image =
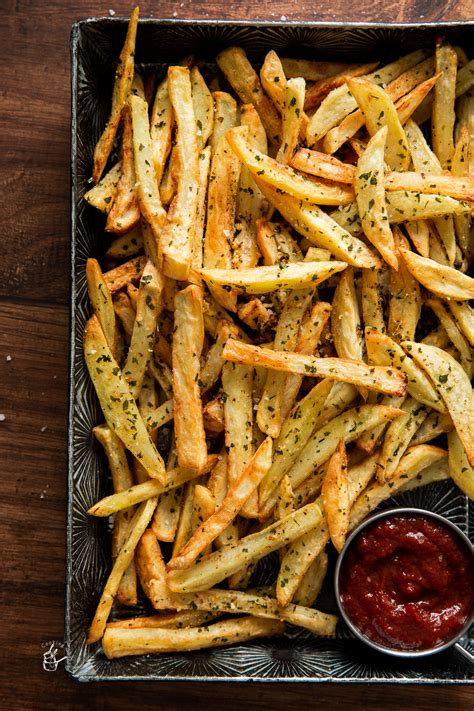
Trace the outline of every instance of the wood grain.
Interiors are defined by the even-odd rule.
[[[72,21],[92,15],[106,15],[110,6],[119,15],[129,14],[131,3],[113,0],[104,6],[83,0],[69,3],[64,0],[3,0],[0,30],[0,171],[2,242],[0,265],[0,414],[1,475],[0,480],[0,538],[2,545],[0,600],[2,606],[0,684],[1,711],[71,710],[184,709],[287,709],[295,705],[324,708],[342,704],[345,710],[370,709],[430,711],[435,706],[446,711],[474,708],[474,689],[467,687],[427,687],[370,685],[248,684],[112,684],[80,685],[69,679],[61,668],[54,674],[42,670],[42,655],[49,640],[63,640],[68,337],[69,163],[69,34]],[[142,16],[250,19],[358,20],[413,21],[469,19],[472,15],[472,0],[378,0],[349,7],[347,0],[323,0],[319,2],[224,0],[185,2],[166,0],[159,5],[149,1],[140,3]]]

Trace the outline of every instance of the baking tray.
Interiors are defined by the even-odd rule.
[[[452,649],[428,658],[406,661],[380,655],[358,641],[341,624],[336,639],[317,638],[307,631],[290,628],[284,637],[250,642],[243,645],[194,652],[107,660],[99,645],[85,646],[86,634],[110,566],[110,532],[107,523],[87,516],[86,511],[94,502],[111,491],[103,457],[90,431],[103,419],[82,356],[82,333],[89,314],[84,264],[89,256],[102,256],[107,245],[102,216],[82,201],[91,172],[93,149],[109,115],[114,66],[125,36],[126,20],[118,18],[87,19],[73,25],[71,39],[72,75],[72,229],[71,252],[71,329],[67,551],[66,641],[68,674],[81,681],[129,680],[242,681],[296,681],[454,683],[472,682],[473,642],[469,636],[462,641],[466,655]],[[252,59],[259,60],[270,48],[289,56],[365,61],[382,58],[388,59],[423,46],[434,47],[435,38],[441,34],[453,43],[472,48],[474,22],[435,24],[282,23],[141,19],[137,39],[136,62],[163,70],[186,54],[195,53],[210,63],[217,52],[229,45],[243,45]],[[442,482],[400,496],[385,503],[422,507],[444,515],[474,538],[474,509],[451,482]],[[333,612],[335,605],[329,581],[318,602],[318,607]],[[260,583],[264,582],[273,561],[264,559],[257,572]],[[140,601],[138,614],[146,609],[146,601]]]

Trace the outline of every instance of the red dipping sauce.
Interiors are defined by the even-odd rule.
[[[434,648],[454,638],[471,616],[473,609],[474,570],[472,553],[449,527],[428,516],[413,514],[394,513],[367,525],[351,542],[343,558],[339,575],[339,593],[342,606],[354,626],[364,635],[374,642],[390,649],[412,651]]]

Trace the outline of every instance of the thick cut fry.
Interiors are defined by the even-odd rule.
[[[383,307],[383,302],[382,279],[383,274],[382,270],[372,269],[364,269],[362,272],[361,289],[362,313],[365,327],[371,327],[383,333],[385,332],[385,323]]]
[[[277,161],[288,164],[295,151],[299,140],[303,116],[303,110],[305,99],[305,81],[301,78],[295,78],[288,81],[284,90],[283,97],[284,101],[282,115],[282,142],[276,157]]]
[[[436,463],[438,469],[442,469],[443,465],[447,463],[447,452],[437,447],[426,445],[420,445],[409,449],[400,462],[391,481],[382,484],[377,482],[370,484],[360,495],[351,509],[349,528],[351,530],[382,502],[392,496],[413,479],[422,471],[431,465]]]
[[[171,148],[173,125],[174,119],[172,107],[168,92],[168,83],[166,77],[161,83],[157,89],[153,105],[150,122],[150,135],[152,143],[152,150],[156,179],[158,184],[160,183],[164,172],[166,161],[170,152]]]
[[[112,104],[111,113],[105,128],[94,150],[93,173],[93,180],[97,183],[100,179],[112,149],[116,134],[120,121],[122,110],[131,89],[134,73],[134,54],[139,12],[139,8],[137,7],[132,11],[124,44],[120,55],[116,72],[112,98]]]
[[[193,66],[190,75],[192,86],[192,97],[196,126],[196,131],[198,138],[198,144],[200,148],[204,147],[213,130],[214,122],[214,101],[211,93],[197,66]]]
[[[245,51],[238,47],[230,47],[219,54],[216,58],[217,64],[243,103],[250,103],[254,105],[261,119],[271,143],[279,144],[281,136],[281,123],[280,118],[273,104],[263,90],[258,76],[248,60]]]
[[[321,80],[316,81],[306,92],[304,106],[306,110],[316,108],[332,90],[343,85],[352,77],[364,76],[378,67],[378,63],[371,63],[373,64],[358,65],[348,68],[342,72]]]
[[[389,289],[388,330],[389,335],[399,341],[413,339],[420,315],[422,303],[419,284],[406,267],[404,261],[400,259],[397,272],[391,269],[389,273]],[[398,228],[394,227],[393,234],[397,248],[402,244],[405,248],[409,248],[408,242]]]
[[[175,405],[175,431],[179,465],[199,472],[204,470],[207,460],[207,449],[202,414],[201,396],[198,382],[200,375],[200,358],[203,346],[204,332],[202,290],[193,284],[175,295],[175,324],[173,338],[173,389]]]
[[[192,627],[201,627],[219,616],[208,612],[192,610],[184,610],[180,612],[163,613],[155,615],[131,618],[107,623],[107,629],[148,629],[152,628],[171,629],[180,629]]]
[[[436,70],[441,76],[434,89],[432,121],[432,140],[433,148],[443,168],[450,169],[454,151],[453,137],[455,118],[456,79],[457,63],[457,54],[450,45],[444,44],[440,41],[436,48]]]
[[[108,425],[118,436],[134,456],[138,458],[150,476],[158,479],[162,482],[165,478],[165,471],[163,461],[146,430],[127,383],[107,344],[104,334],[96,317],[92,317],[87,323],[84,336],[84,346],[85,358],[88,369]]]
[[[451,267],[439,264],[431,259],[423,257],[401,246],[400,252],[407,267],[411,274],[425,287],[432,292],[445,299],[456,299],[462,301],[474,298],[474,279]]]
[[[391,172],[385,178],[385,188],[392,191],[397,190],[405,190],[415,192],[448,196],[461,200],[474,201],[474,179],[469,177],[457,177],[450,175],[437,175],[414,172],[403,172],[405,173]]]
[[[425,220],[417,220],[413,221],[408,221],[405,223],[405,227],[408,234],[417,251],[424,257],[429,257],[430,239],[430,231],[428,222]]]
[[[391,480],[395,474],[400,461],[410,443],[413,436],[426,418],[428,413],[426,406],[409,397],[401,406],[404,413],[390,424],[386,432],[381,451],[377,463],[377,478],[380,483]]]
[[[192,534],[192,530],[194,506],[194,496],[196,481],[189,481],[184,488],[184,493],[177,530],[173,543],[172,557],[177,556]],[[165,598],[165,609],[173,606],[166,604],[167,590],[163,591],[162,586],[158,586],[158,591],[161,596]]]
[[[155,535],[151,529],[147,529],[141,537],[137,545],[135,553],[135,560],[137,571],[141,586],[148,599],[154,594],[158,583],[166,586],[166,569],[160,546]]]
[[[331,314],[331,329],[337,354],[341,358],[362,361],[364,354],[364,346],[358,301],[354,284],[353,270],[349,268],[342,273],[334,293]],[[367,391],[363,391],[360,395],[367,396]]]
[[[228,480],[231,485],[239,480],[242,472],[246,467],[252,456],[253,420],[253,403],[252,399],[253,371],[249,366],[230,363],[225,363],[222,372],[222,384],[224,396],[225,441],[228,452]]]
[[[267,94],[272,100],[279,112],[282,113],[284,109],[284,92],[287,82],[281,61],[277,54],[274,50],[270,50],[266,55],[260,71],[260,78],[263,88]]]
[[[472,379],[472,349],[457,326],[456,322],[450,314],[445,306],[440,300],[432,298],[426,301],[426,305],[432,309],[438,318],[442,326],[447,333],[450,339],[460,354],[461,363],[469,378]]]
[[[448,303],[450,309],[455,319],[458,326],[471,345],[474,347],[474,312],[467,302],[463,301],[457,302],[459,301],[449,300]]]
[[[164,274],[175,279],[187,279],[191,267],[194,242],[194,232],[198,209],[199,171],[198,144],[196,134],[196,121],[194,113],[190,73],[188,68],[175,66],[168,69],[168,91],[173,108],[177,127],[177,140],[175,148],[177,157],[177,191],[160,234],[160,243]]]
[[[213,95],[215,111],[214,114],[214,124],[213,131],[210,138],[210,143],[212,152],[212,156],[214,156],[221,138],[226,134],[229,129],[237,125],[238,121],[237,112],[237,105],[233,97],[228,93],[220,91],[215,91]]]
[[[411,446],[427,443],[439,435],[454,430],[454,426],[451,418],[448,413],[431,412],[431,413],[424,421],[411,440],[410,445]]]
[[[451,477],[458,487],[472,500],[474,500],[474,469],[468,460],[462,443],[456,431],[453,431],[448,434],[448,454],[449,472]]]
[[[293,597],[293,604],[311,607],[313,606],[321,590],[328,568],[328,557],[324,549],[317,557],[315,561],[312,563],[303,577]]]
[[[130,231],[139,223],[140,213],[136,189],[136,181],[134,163],[131,116],[129,106],[125,105],[122,111],[122,121],[123,125],[121,155],[121,172],[117,187],[117,193],[112,208],[107,217],[106,230],[120,234],[124,234]]]
[[[324,377],[351,383],[380,392],[397,395],[403,394],[406,390],[406,377],[398,371],[390,368],[372,367],[362,363],[335,358],[317,358],[294,353],[278,352],[229,339],[224,349],[224,356],[226,360],[244,363],[248,365],[258,365],[277,370],[309,376]]]
[[[122,577],[133,559],[136,547],[150,521],[156,506],[157,500],[153,498],[141,504],[138,508],[130,524],[130,532],[117,557],[102,593],[94,618],[89,629],[87,644],[91,644],[100,640],[103,636],[108,618]]]
[[[385,159],[391,169],[403,171],[409,167],[410,155],[406,137],[395,107],[391,98],[382,88],[363,78],[351,78],[347,83],[352,94],[355,98],[364,115],[368,133],[374,137],[382,127],[387,127],[385,150]]]
[[[152,523],[152,530],[156,537],[159,541],[172,542],[175,538],[179,520],[184,491],[184,487],[178,487],[160,494]]]
[[[270,266],[280,262],[292,262],[303,261],[303,254],[297,242],[283,225],[265,220],[260,220],[256,222],[257,236],[257,242],[263,258],[263,265]],[[328,258],[330,260],[330,253]]]
[[[441,412],[445,412],[446,409],[439,395],[429,379],[425,374],[393,339],[386,335],[371,328],[366,328],[365,335],[369,362],[381,365],[397,367],[407,375],[407,389],[410,395],[420,402]]]
[[[467,123],[462,123],[454,151],[452,163],[452,173],[456,176],[460,176],[463,181],[467,177],[473,178],[474,174],[474,118],[469,119],[473,127],[472,134],[472,146],[470,146],[471,142],[470,132]],[[464,255],[470,260],[472,260],[472,248],[470,236],[471,218],[468,214],[453,217],[457,241]],[[469,176],[470,171],[473,175]],[[474,78],[474,70],[472,72]]]
[[[88,259],[86,265],[86,273],[89,298],[93,307],[96,316],[99,322],[108,345],[115,357],[117,357],[118,335],[116,330],[115,313],[111,294],[98,263],[96,259]]]
[[[191,532],[195,532],[215,513],[216,505],[214,497],[208,488],[200,484],[196,484],[194,488],[193,505],[193,509],[191,521]],[[211,544],[203,548],[201,552],[206,554],[211,552]],[[177,557],[180,558],[183,554],[184,547],[180,549]],[[175,555],[169,565],[174,565],[174,561],[177,559]],[[188,541],[186,545],[190,542]]]
[[[272,459],[272,438],[266,438],[234,484],[230,486],[224,499],[214,514],[210,517],[196,530],[191,538],[181,551],[178,557],[172,559],[168,565],[169,570],[188,568],[196,559],[227,527],[233,521],[240,510],[258,486],[270,467]]]
[[[116,163],[97,184],[84,194],[84,198],[90,205],[107,215],[112,209],[117,193],[119,180],[121,173],[121,167],[120,163]]]
[[[343,260],[352,266],[369,268],[378,266],[379,260],[363,242],[351,235],[349,231],[342,228],[327,214],[316,205],[306,206],[289,195],[284,195],[257,180],[262,191],[269,201],[281,214],[295,230],[317,246],[328,250],[338,259]]]
[[[433,346],[408,341],[401,344],[408,354],[427,372],[444,401],[453,421],[454,425],[466,451],[469,462],[474,464],[474,403],[469,379],[462,367],[446,352]]]
[[[199,173],[198,200],[196,221],[193,232],[194,236],[192,250],[192,265],[194,269],[200,269],[203,265],[203,248],[206,213],[206,204],[210,170],[211,150],[210,146],[206,146],[199,155]]]
[[[355,188],[357,204],[364,233],[381,254],[386,262],[394,269],[398,269],[398,261],[395,251],[395,245],[389,222],[385,200],[385,193],[383,181],[384,171],[384,153],[387,134],[387,128],[383,127],[371,139],[366,150],[358,162],[355,180]]]
[[[250,616],[242,618],[226,620],[206,626],[183,629],[133,629],[107,628],[103,640],[103,646],[104,652],[109,659],[126,656],[154,653],[183,652],[232,644],[241,644],[246,641],[262,637],[267,637],[282,633],[284,629],[284,623],[278,620],[268,619],[261,619]]]
[[[166,401],[156,408],[147,414],[145,422],[147,428],[149,432],[153,432],[162,426],[172,421],[174,416],[174,400],[171,399]]]
[[[340,415],[324,425],[313,434],[294,462],[288,473],[293,488],[297,487],[310,475],[313,470],[328,460],[335,451],[341,439],[347,444],[357,439],[361,433],[378,425],[385,421],[390,421],[398,417],[403,413],[400,409],[378,405],[364,405],[352,409]]]
[[[338,182],[352,184],[354,180],[356,170],[354,166],[343,162],[331,155],[329,155],[305,148],[300,148],[293,156],[289,162],[292,167],[303,172],[319,177]]]
[[[248,293],[266,293],[283,288],[288,288],[298,290],[304,290],[311,286],[316,286],[333,275],[347,268],[347,263],[336,261],[328,261],[326,262],[300,262],[289,264],[281,263],[275,266],[264,266],[246,269],[201,269],[200,273],[203,279],[212,286],[221,285],[240,287]]]
[[[122,259],[136,255],[143,250],[143,238],[140,226],[138,226],[126,234],[122,235],[113,240],[106,252],[106,256],[115,259]]]
[[[321,494],[330,537],[337,551],[341,551],[347,534],[349,522],[349,499],[347,469],[347,457],[344,442],[342,439],[336,450],[329,459],[326,472],[322,486]]]
[[[304,507],[257,533],[246,536],[234,544],[226,546],[207,556],[190,568],[180,571],[171,571],[168,576],[168,586],[174,592],[191,592],[205,590],[236,572],[245,565],[278,549],[316,527],[322,521],[322,513],[318,504],[314,503]]]
[[[353,198],[353,192],[350,186],[324,182],[315,178],[305,177],[288,166],[282,164],[252,147],[245,138],[245,127],[237,127],[227,132],[226,137],[232,149],[239,159],[259,182],[276,189],[290,194],[298,199],[307,201],[313,204],[334,205],[349,204]]]
[[[233,244],[232,264],[234,268],[241,268],[254,267],[258,264],[259,254],[256,231],[256,221],[265,217],[268,212],[268,203],[254,181],[250,172],[246,166],[241,166],[235,220],[236,220]],[[248,128],[248,141],[256,149],[264,153],[267,153],[267,140],[264,128],[254,107],[250,104],[242,106],[241,113],[241,125]]]
[[[149,260],[145,267],[140,282],[136,311],[136,316],[126,363],[123,369],[124,376],[127,381],[133,397],[138,397],[143,381],[145,371],[153,351],[153,346],[157,321],[161,308],[161,296],[163,285],[163,279]]]

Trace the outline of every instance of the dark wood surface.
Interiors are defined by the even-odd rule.
[[[362,709],[470,710],[474,708],[474,687],[460,687],[279,684],[110,684],[80,685],[65,676],[62,663],[56,673],[43,671],[42,658],[49,642],[63,640],[68,337],[69,153],[69,34],[72,21],[92,15],[107,15],[110,7],[118,14],[128,14],[132,3],[114,0],[102,5],[82,0],[72,3],[65,0],[2,0],[0,7],[0,187],[1,191],[0,312],[0,412],[6,419],[0,418],[0,544],[2,548],[0,650],[0,707],[2,711],[70,710],[181,709],[287,709],[292,707]],[[411,21],[472,19],[473,0],[378,0],[357,4],[344,0],[286,0],[215,0],[192,2],[141,2],[142,16],[250,19],[360,20]]]

